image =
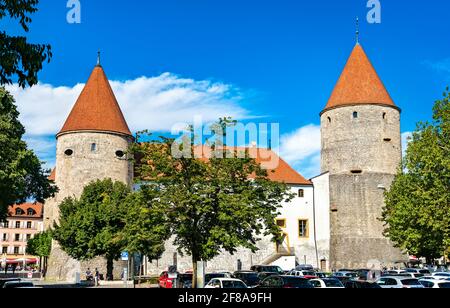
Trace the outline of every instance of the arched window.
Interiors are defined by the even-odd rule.
[[[96,152],[97,150],[97,144],[96,143],[92,143],[91,146],[91,152]]]
[[[387,112],[383,113],[383,119],[386,120],[387,118],[387,113],[385,113]]]
[[[328,123],[331,123],[332,121],[331,117],[328,117]]]
[[[358,111],[357,113],[356,110],[353,114],[353,118],[356,119],[359,117]]]
[[[304,198],[305,193],[304,189],[300,189],[298,192],[299,199],[300,198]]]
[[[115,155],[117,156],[115,157],[122,158],[126,155],[125,154],[123,151],[119,150],[117,151],[116,151]]]

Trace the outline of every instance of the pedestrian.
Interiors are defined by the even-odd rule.
[[[95,282],[95,286],[99,286],[99,282],[100,274],[97,268],[95,268],[95,277],[94,275]]]

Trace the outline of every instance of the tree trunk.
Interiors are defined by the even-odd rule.
[[[109,281],[113,281],[114,279],[113,275],[114,265],[114,259],[109,257],[107,257],[107,275],[106,280]]]
[[[197,288],[197,261],[196,259],[198,258],[192,257],[193,267],[193,275],[192,288],[195,289]]]

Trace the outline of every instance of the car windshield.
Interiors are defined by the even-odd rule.
[[[329,288],[343,287],[342,283],[339,280],[335,279],[332,279],[328,280],[324,280],[326,286]]]
[[[439,288],[448,289],[450,289],[450,282],[446,283],[441,283],[439,284]]]
[[[283,272],[281,268],[277,266],[268,266],[263,268],[265,272],[280,273],[282,273]]]
[[[311,285],[308,280],[300,278],[290,277],[285,277],[284,280],[285,284],[295,288],[300,287],[311,287]]]
[[[418,281],[420,280],[414,279],[404,279],[403,281],[402,279],[402,284],[406,286],[421,286],[420,282]]]
[[[206,274],[205,276],[205,280],[208,281],[209,281],[216,278],[225,278],[225,274],[221,274],[217,273],[218,274]]]
[[[240,281],[222,281],[223,288],[226,289],[245,289],[246,287],[244,283]]]

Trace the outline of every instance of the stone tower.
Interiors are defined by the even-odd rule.
[[[370,268],[391,265],[405,258],[383,234],[383,223],[379,221],[384,203],[384,193],[393,181],[401,162],[400,110],[394,103],[359,42],[354,48],[341,76],[321,116],[322,151],[321,168],[323,173],[329,172],[330,182],[331,233],[330,254],[331,269],[354,268]]]
[[[131,186],[133,178],[133,169],[125,154],[133,138],[117,101],[102,67],[99,63],[94,69],[89,79],[61,130],[56,136],[57,140],[56,167],[52,174],[52,178],[60,190],[55,197],[45,203],[45,221],[46,229],[51,228],[59,218],[59,210],[58,206],[66,197],[78,197],[82,194],[83,188],[91,182],[100,179],[110,178],[115,181],[120,181]],[[49,260],[48,280],[69,281],[73,280],[77,272],[84,272],[87,267],[99,268],[102,273],[106,273],[106,264],[102,258],[83,264],[72,259],[65,254],[58,245],[54,243],[51,256]]]

